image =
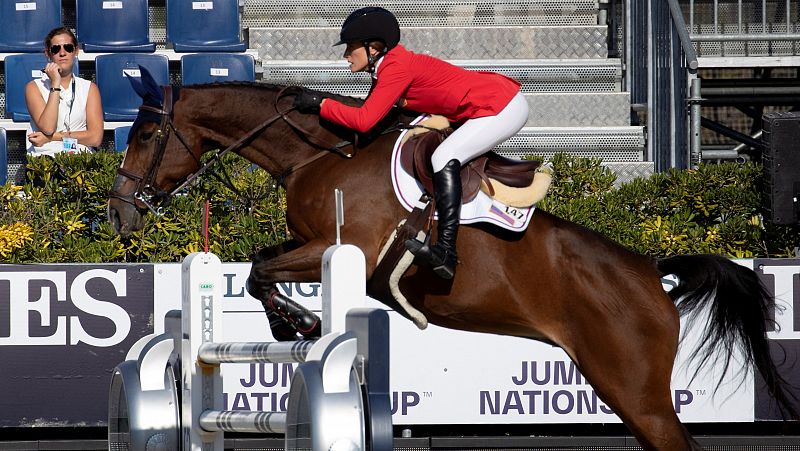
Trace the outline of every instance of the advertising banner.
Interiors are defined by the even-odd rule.
[[[773,312],[774,325],[769,326],[770,349],[774,361],[780,363],[779,370],[781,376],[793,390],[794,399],[800,399],[800,349],[800,259],[754,259],[753,266],[768,291],[775,299],[776,308]],[[756,419],[763,420],[779,420],[783,419],[775,404],[764,388],[764,380],[756,376],[756,395],[755,399]]]
[[[125,358],[127,351],[138,338],[153,331],[153,265],[1,265],[0,270],[0,411],[0,426],[93,426],[107,424],[108,387],[113,367]]]
[[[443,329],[433,325],[422,331],[393,311],[390,315],[391,333],[391,369],[392,405],[394,424],[431,424],[604,423],[621,421],[600,399],[563,350],[543,343],[524,339]],[[752,369],[735,364],[720,383],[721,366],[712,364],[696,375],[697,362],[688,361],[687,356],[700,339],[700,328],[688,329],[673,374],[673,402],[683,422],[754,422],[754,387]],[[285,410],[294,364],[229,364],[223,365],[226,408],[232,410]],[[250,264],[224,264],[225,341],[271,340],[263,310],[259,302],[247,295],[244,287]],[[320,314],[320,283],[304,284],[289,283],[280,285],[281,291]],[[164,312],[180,307],[178,295],[167,295],[168,290],[158,290],[155,308]],[[169,280],[179,280],[179,272],[172,274],[163,271],[165,287]],[[372,307],[386,308],[373,300]],[[703,325],[706,320],[699,318],[697,324]]]
[[[179,264],[145,265],[8,265],[0,267],[0,356],[5,360],[0,370],[0,426],[65,425],[102,425],[106,424],[108,385],[112,368],[122,360],[131,344],[148,333],[163,331],[166,311],[181,308],[181,268]],[[391,311],[391,391],[394,423],[398,425],[435,424],[610,423],[619,421],[560,348],[531,340],[450,330],[432,326],[423,331]],[[674,408],[683,422],[745,422],[780,418],[752,368],[741,365],[741,356],[734,356],[734,364],[720,383],[721,362],[707,364],[705,371],[694,375],[699,363],[688,359],[704,322],[702,318],[692,327],[684,327],[685,334],[671,382]],[[294,364],[224,364],[226,410],[285,410]],[[773,313],[778,326],[769,332],[777,361],[800,357],[800,308],[796,308],[800,271],[800,260],[742,260],[746,266],[753,265],[769,290],[775,293],[782,308]],[[225,341],[272,341],[263,309],[244,289],[250,263],[223,264]],[[319,283],[284,283],[279,290],[318,313],[321,307]],[[787,368],[784,377],[800,387],[797,375]],[[370,306],[385,308],[374,300]]]

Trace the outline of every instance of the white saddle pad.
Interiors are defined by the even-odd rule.
[[[463,205],[461,211],[461,223],[466,224],[482,222],[493,224],[512,231],[522,231],[526,229],[532,217],[536,206],[524,208],[508,206],[480,190],[475,199]],[[415,206],[423,207],[419,200],[425,188],[410,174],[403,168],[400,162],[400,148],[404,135],[409,131],[403,131],[394,145],[391,162],[391,174],[394,190],[398,200],[406,210],[412,211]],[[416,124],[429,116],[423,115],[414,120],[411,124]]]

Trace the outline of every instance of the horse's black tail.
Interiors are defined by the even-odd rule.
[[[794,405],[797,399],[785,390],[786,381],[778,372],[770,354],[767,336],[767,325],[771,320],[770,311],[773,307],[773,299],[761,283],[755,272],[721,256],[708,254],[678,256],[657,260],[657,266],[662,275],[675,274],[679,279],[679,284],[668,293],[676,303],[680,316],[709,307],[708,326],[694,355],[702,362],[710,361],[715,356],[725,358],[722,376],[728,371],[734,350],[739,347],[743,353],[746,365],[754,364],[764,380],[768,389],[781,411],[792,419],[800,419]]]

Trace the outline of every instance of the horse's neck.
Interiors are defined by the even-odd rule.
[[[257,131],[240,149],[233,149],[239,154],[276,176],[281,175],[316,154],[319,150],[301,139],[299,135],[284,120],[280,118],[275,106],[275,98],[280,90],[280,86],[275,88],[250,86],[220,86],[200,88],[191,93],[186,92],[187,106],[193,117],[188,121],[199,123],[204,130],[205,139],[215,142],[220,146],[206,146],[206,151],[218,147],[225,148],[232,146],[252,132]],[[292,119],[304,127],[309,120],[293,115]],[[290,99],[281,102],[284,109],[288,109],[291,104]],[[210,95],[214,100],[215,108],[208,108]],[[308,129],[314,130],[309,124]]]
[[[239,154],[268,171],[274,176],[285,177],[306,164],[317,164],[315,158],[321,154],[332,153],[325,147],[331,147],[345,140],[354,139],[350,136],[338,135],[322,126],[318,116],[289,113],[289,117],[297,126],[291,126],[285,119],[277,119],[254,137],[248,145],[241,149]],[[282,87],[250,86],[218,86],[220,87],[198,89],[195,93],[186,93],[186,99],[197,99],[197,103],[191,109],[205,116],[204,120],[208,135],[216,138],[224,148],[234,143],[251,131],[277,116],[276,98]],[[280,100],[280,108],[285,111],[291,107],[291,97]],[[353,146],[345,146],[342,151],[348,153],[355,151]],[[371,143],[360,151],[369,151],[378,143]],[[209,95],[213,97],[215,108],[209,109]],[[374,141],[384,141],[382,136]]]
[[[297,170],[312,163],[331,151],[319,145],[314,145],[301,137],[302,132],[298,132],[283,120],[279,120],[253,142],[253,147],[256,151],[251,160],[274,175],[286,177]],[[312,139],[318,139],[323,143],[329,143],[332,147],[337,139],[330,136],[320,137],[321,133],[317,129],[303,127],[305,131],[312,134]]]

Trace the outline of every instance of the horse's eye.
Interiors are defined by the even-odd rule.
[[[152,138],[154,133],[152,132],[144,131],[139,134],[139,141],[144,143],[148,141]]]

